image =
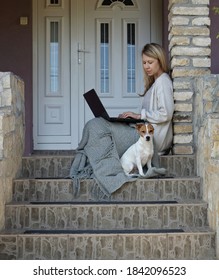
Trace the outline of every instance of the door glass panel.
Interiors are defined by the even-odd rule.
[[[136,38],[135,23],[128,23],[127,26],[127,92],[130,93],[135,93],[136,91]]]
[[[118,2],[122,3],[126,6],[134,6],[133,1],[129,0],[104,0],[102,4],[104,6],[109,6],[113,3]]]
[[[109,53],[109,24],[107,23],[101,23],[100,26],[100,76],[101,82],[100,80],[101,89],[101,93],[109,93],[109,58],[110,60]]]
[[[50,5],[60,5],[60,0],[50,0]]]
[[[60,30],[60,25],[58,21],[54,21],[50,22],[50,52],[49,57],[50,61],[49,66],[50,64],[49,70],[49,74],[50,94],[59,94],[60,90],[60,38],[60,34],[59,28]]]

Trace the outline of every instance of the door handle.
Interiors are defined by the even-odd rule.
[[[83,49],[78,49],[78,52],[81,53],[89,53],[91,52]]]
[[[78,51],[77,49],[78,55],[78,64],[81,64],[82,59],[81,58],[81,53],[85,53],[83,54],[88,53],[90,53],[90,51],[86,50],[81,48],[79,42],[78,45]]]

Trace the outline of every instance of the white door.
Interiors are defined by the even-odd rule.
[[[101,1],[92,0],[86,1],[85,12],[85,50],[87,51],[85,54],[85,89],[86,91],[92,88],[96,89],[110,116],[118,116],[118,114],[126,110],[130,110],[135,112],[139,111],[140,100],[138,94],[142,93],[144,84],[143,79],[141,56],[142,47],[147,43],[151,42],[152,38],[151,21],[152,20],[151,13],[152,7],[151,2],[155,8],[155,1],[145,0],[131,1]],[[85,113],[85,121],[91,118],[92,114],[90,110],[86,108]]]
[[[85,122],[94,116],[84,101],[83,93],[91,88],[95,88],[106,107],[109,114],[115,116],[126,110],[138,111],[140,103],[138,95],[143,89],[143,80],[141,58],[141,50],[144,44],[151,42],[161,43],[161,16],[162,6],[160,0],[71,0],[33,0],[34,16],[34,149],[42,150],[75,149],[80,139]]]
[[[36,21],[34,25],[34,74],[33,76],[34,82],[34,149],[69,149],[72,147],[71,126],[71,98],[70,87],[71,83],[70,74],[70,29],[70,0],[33,0],[34,12],[34,20]]]

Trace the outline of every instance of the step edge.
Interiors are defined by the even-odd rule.
[[[0,233],[0,238],[20,237],[21,236],[30,237],[34,237],[41,236],[39,237],[50,236],[58,236],[56,237],[65,236],[92,236],[118,236],[123,235],[136,236],[163,235],[167,236],[178,235],[176,236],[185,235],[210,235],[214,237],[215,237],[216,233],[215,231],[210,230],[208,231],[186,231],[182,232],[166,233],[143,233],[139,232],[133,233],[129,233],[128,231],[123,233],[97,233],[95,230],[95,233],[48,233],[36,233],[38,234],[32,233],[25,233],[24,231],[16,232],[6,232]]]
[[[137,181],[182,181],[180,180],[187,181],[200,181],[201,179],[201,177],[199,176],[187,176],[183,177],[177,176],[178,177],[168,178],[164,178],[166,177],[160,178],[156,178],[140,179],[135,180]],[[56,180],[65,182],[66,181],[71,181],[74,179],[68,178],[63,178],[59,177],[55,178],[31,178],[26,177],[22,178],[17,178],[13,179],[13,182],[20,181],[51,181]],[[80,179],[80,181],[93,181],[94,179],[89,178],[87,179]]]
[[[187,205],[192,206],[198,206],[203,205],[208,206],[208,203],[204,201],[200,200],[194,200],[189,201],[180,201],[176,203],[162,203],[162,201],[159,203],[151,201],[139,203],[133,203],[138,201],[128,201],[124,203],[120,201],[101,201],[97,203],[96,203],[92,201],[91,203],[87,203],[87,201],[75,201],[72,205],[71,202],[67,203],[66,201],[59,203],[51,203],[51,202],[47,204],[45,203],[40,204],[39,202],[31,204],[31,202],[25,202],[27,201],[21,202],[12,202],[5,204],[5,207],[20,207],[18,206],[27,207],[46,207],[46,206],[50,207],[54,206],[55,207],[65,207],[70,206],[68,207],[81,206],[102,206],[106,207],[111,206],[139,206],[139,207],[144,206],[164,205],[166,206],[170,205],[171,206],[183,206]]]

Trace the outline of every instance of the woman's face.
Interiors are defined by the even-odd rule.
[[[161,70],[160,64],[158,60],[154,58],[152,58],[143,54],[142,56],[143,68],[146,74],[151,77],[152,75],[155,79],[157,78],[163,73],[162,68]]]

